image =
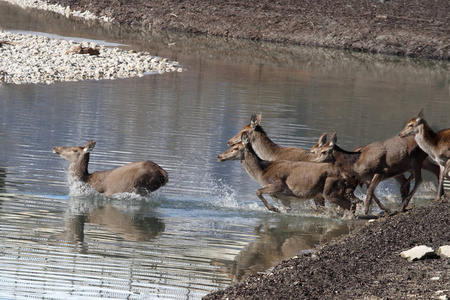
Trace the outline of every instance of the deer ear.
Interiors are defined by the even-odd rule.
[[[91,152],[94,148],[96,144],[96,142],[91,140],[92,141],[87,142],[83,150],[86,154],[87,153]]]
[[[423,107],[418,114],[418,117],[423,118],[424,111]]]
[[[337,141],[337,136],[335,131],[330,139],[329,144],[330,146],[334,146],[335,145]]]
[[[243,144],[243,145],[247,145],[249,143],[249,139],[247,133],[248,132],[243,132],[241,136],[241,140]]]
[[[322,147],[326,142],[327,137],[327,133],[325,132],[324,134],[323,132],[318,141],[319,148],[320,147]]]
[[[423,108],[422,108],[417,115],[416,121],[419,122],[423,119]]]
[[[251,117],[250,123],[252,128],[254,128],[259,125],[260,125],[261,121],[261,114],[262,116],[261,112],[259,115],[255,114],[254,113]]]

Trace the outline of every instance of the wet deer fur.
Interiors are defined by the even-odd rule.
[[[70,162],[69,175],[74,177],[86,183],[91,186],[100,193],[104,193],[108,196],[116,193],[131,192],[137,193],[143,195],[156,190],[165,185],[168,181],[168,176],[167,172],[155,163],[151,161],[143,161],[130,163],[117,168],[105,171],[100,171],[89,173],[88,168],[90,153],[95,147],[95,141],[88,141],[84,147],[54,147],[52,151]]]
[[[251,141],[245,131],[241,138],[241,143],[236,144],[231,148],[218,156],[218,161],[233,160],[241,160],[243,166],[249,175],[261,184],[262,188],[257,191],[257,196],[270,211],[278,211],[278,209],[269,204],[263,196],[263,194],[267,194],[277,199],[280,199],[285,206],[289,206],[291,200],[308,200],[318,196],[322,196],[330,202],[339,206],[347,210],[354,209],[354,205],[358,200],[353,194],[355,185],[350,187],[343,172],[332,164],[326,163],[279,161],[268,161],[260,159],[253,149]]]
[[[445,129],[437,132],[433,131],[426,121],[423,117],[423,109],[421,109],[417,116],[408,121],[404,128],[400,133],[399,136],[405,139],[412,138],[416,141],[420,148],[425,152],[439,165],[438,188],[436,199],[438,199],[443,195],[444,191],[443,185],[444,181],[444,177],[447,177],[450,170],[450,129]]]

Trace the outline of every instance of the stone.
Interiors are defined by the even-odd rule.
[[[437,254],[442,258],[450,258],[450,245],[443,245],[445,246],[441,246],[438,250]]]
[[[427,258],[433,258],[438,257],[432,248],[425,245],[420,245],[408,250],[404,251],[400,253],[401,257],[405,258],[410,262]]]

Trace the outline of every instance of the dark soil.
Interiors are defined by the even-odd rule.
[[[418,245],[426,245],[436,250],[441,246],[450,244],[450,200],[443,200],[430,203],[430,205],[378,220],[331,244],[326,245],[313,254],[300,255],[295,258],[284,261],[268,274],[250,277],[244,282],[221,291],[208,295],[203,299],[399,299],[437,299],[441,296],[450,297],[450,259],[439,258],[410,262],[400,256],[400,252]]]
[[[285,43],[424,58],[450,60],[450,0],[418,0],[414,1],[386,0],[305,0],[301,1],[283,0],[255,0],[239,1],[217,0],[203,1],[151,0],[50,0],[76,10],[88,10],[100,16],[114,17],[116,23],[139,26],[144,30],[166,30]],[[209,295],[204,299],[438,299],[440,295],[450,297],[450,259],[428,259],[411,263],[400,257],[399,252],[424,243],[436,250],[443,245],[450,244],[450,200],[433,201],[427,206],[375,221],[336,242],[324,246],[315,253],[302,255],[283,262],[268,274],[250,277],[244,282]]]
[[[116,23],[140,26],[146,30],[165,30],[258,40],[377,53],[424,58],[450,60],[450,0],[417,0],[413,1],[395,0],[304,0],[300,1],[288,0],[252,0],[240,1],[218,0],[201,1],[159,0],[49,0],[77,10],[88,10],[98,15],[112,17]]]

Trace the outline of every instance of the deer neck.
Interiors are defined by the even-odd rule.
[[[69,168],[69,173],[74,177],[84,182],[87,182],[90,176],[89,172],[88,171],[89,157],[89,153],[88,153],[79,161],[71,164]]]
[[[251,146],[247,145],[245,149],[244,150],[244,159],[242,160],[242,164],[247,173],[254,179],[259,182],[261,182],[263,173],[264,171],[267,167],[267,162],[260,159]]]
[[[254,151],[261,159],[270,161],[274,160],[274,156],[278,150],[280,150],[282,147],[273,142],[267,135],[263,129],[259,125],[252,133],[251,139],[252,147]]]
[[[336,165],[342,170],[352,175],[355,175],[355,171],[356,163],[358,162],[361,155],[361,152],[351,152],[344,150],[336,145],[333,151],[333,158],[335,165]]]
[[[436,133],[425,123],[422,124],[418,126],[418,132],[415,136],[415,140],[421,149],[429,155],[434,159],[436,158],[435,150],[437,146],[437,142]]]

